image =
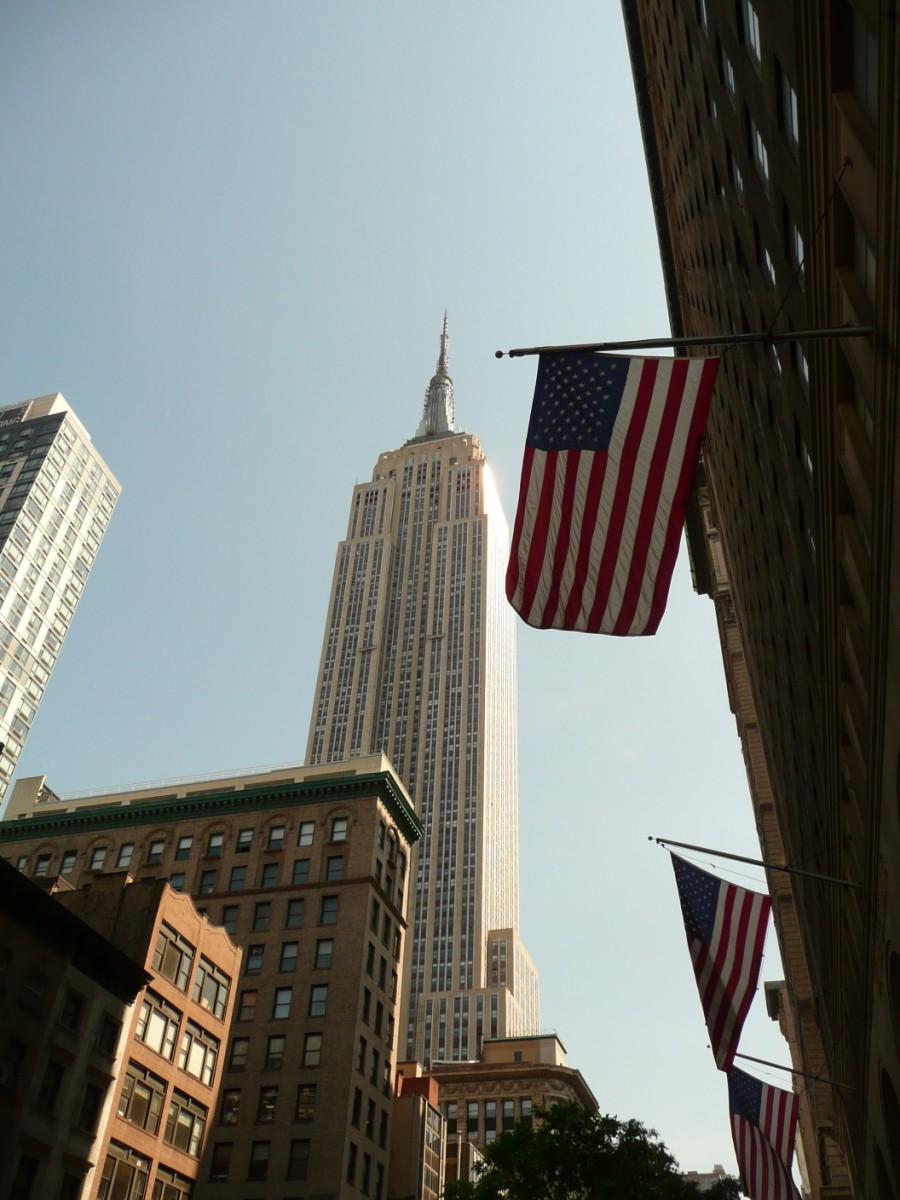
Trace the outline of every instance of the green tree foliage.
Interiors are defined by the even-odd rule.
[[[703,1195],[704,1200],[738,1200],[741,1194],[736,1180],[721,1181],[704,1194],[679,1174],[675,1160],[653,1132],[634,1119],[622,1122],[614,1117],[588,1114],[579,1104],[560,1104],[538,1114],[540,1120],[533,1127],[520,1124],[501,1135],[483,1151],[485,1160],[476,1182],[453,1182],[445,1190],[445,1200],[638,1200],[685,1200]]]

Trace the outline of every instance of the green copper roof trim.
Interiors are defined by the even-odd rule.
[[[260,811],[274,807],[291,807],[316,803],[329,796],[337,798],[350,792],[359,797],[374,790],[386,804],[410,843],[417,841],[423,835],[423,827],[417,815],[393,784],[390,776],[383,772],[296,782],[291,780],[248,788],[216,791],[174,799],[149,799],[119,806],[109,802],[97,807],[86,806],[73,811],[0,821],[0,842],[44,837],[57,833],[168,822],[206,815]]]

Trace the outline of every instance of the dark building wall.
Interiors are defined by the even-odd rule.
[[[900,737],[896,534],[894,530],[898,327],[898,43],[894,6],[874,0],[624,1],[673,327],[685,335],[874,324],[875,336],[728,350],[724,357],[704,450],[705,477],[724,556],[782,843],[790,862],[860,884],[859,890],[814,881],[794,882],[793,896],[830,1073],[850,1087],[835,1090],[835,1134],[847,1153],[857,1194],[890,1196],[900,1191],[900,908],[898,780]],[[691,550],[701,587],[709,580],[706,551],[695,520]]]

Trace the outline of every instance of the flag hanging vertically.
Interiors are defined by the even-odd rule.
[[[743,1187],[751,1200],[799,1200],[799,1193],[790,1176],[800,1099],[796,1094],[765,1084],[737,1068],[732,1068],[728,1074],[729,1104],[733,1139]]]
[[[719,360],[715,358],[636,358],[581,352],[540,356],[506,581],[508,601],[528,624],[539,627],[621,635],[654,634],[664,611]]]
[[[672,858],[690,953],[715,1061],[720,1070],[728,1071],[732,1066],[745,1017],[757,986],[771,902],[769,896],[739,887],[698,868],[672,853]]]

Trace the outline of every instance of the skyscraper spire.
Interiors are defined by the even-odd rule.
[[[435,373],[432,377],[426,391],[422,418],[416,431],[416,437],[431,437],[453,432],[455,428],[455,409],[452,380],[448,373],[448,351],[449,341],[447,312],[445,309],[440,345],[440,350]]]

